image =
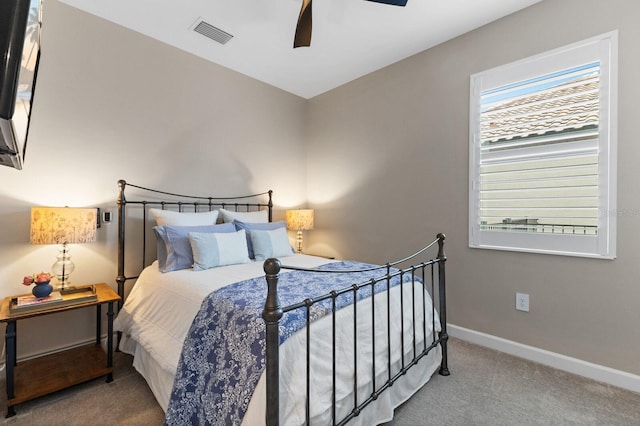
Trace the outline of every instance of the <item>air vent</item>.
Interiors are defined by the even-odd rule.
[[[200,18],[196,22],[192,27],[194,31],[202,35],[223,45],[234,37],[230,34],[206,22]]]

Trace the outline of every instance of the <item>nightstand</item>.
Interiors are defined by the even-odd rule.
[[[113,362],[113,331],[114,303],[121,299],[106,283],[94,284],[97,299],[72,305],[16,314],[10,312],[11,296],[4,299],[0,308],[0,322],[7,323],[5,336],[6,346],[5,364],[6,368],[7,417],[15,416],[15,405],[68,387],[106,375],[106,382],[112,382]],[[88,307],[96,307],[96,339],[94,343],[17,363],[16,353],[17,331],[17,322],[22,319],[53,314]],[[107,304],[108,327],[106,353],[100,345],[101,335],[101,309],[103,304]]]
[[[310,253],[303,253],[311,256],[322,257],[331,260],[335,260],[335,257],[331,256],[324,255],[320,254]]]

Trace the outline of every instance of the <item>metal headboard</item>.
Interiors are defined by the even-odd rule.
[[[149,208],[156,208],[167,209],[181,212],[186,211],[196,212],[203,211],[210,211],[221,208],[234,211],[254,211],[268,209],[268,221],[272,221],[273,204],[272,199],[272,190],[261,193],[249,195],[226,197],[199,196],[173,193],[152,189],[128,183],[124,180],[118,180],[119,192],[117,201],[118,211],[118,243],[117,276],[118,293],[121,298],[118,304],[118,309],[122,306],[125,296],[125,283],[138,277],[140,271],[156,257],[150,257],[147,248],[147,239],[154,233],[149,231],[154,224],[149,217]],[[126,223],[136,219],[140,220],[139,235],[141,246],[139,253],[141,257],[140,267],[134,275],[127,275],[125,271],[126,253]],[[136,199],[129,200],[125,196],[126,187],[137,188]],[[127,206],[136,206],[140,208],[136,216],[127,217]],[[155,255],[155,249],[151,254]]]

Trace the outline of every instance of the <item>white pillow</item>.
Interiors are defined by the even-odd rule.
[[[219,214],[218,211],[194,212],[180,212],[151,208],[149,211],[155,219],[158,226],[166,225],[177,226],[194,226],[215,225]]]
[[[239,212],[226,210],[221,208],[219,211],[222,216],[223,222],[228,223],[232,222],[236,220],[247,223],[268,223],[268,214],[267,210],[263,210],[248,212]]]
[[[253,230],[249,231],[254,253],[255,260],[265,260],[274,257],[283,257],[293,255],[293,250],[290,244],[286,228],[282,227],[272,230]]]
[[[226,233],[189,233],[189,238],[193,253],[194,262],[193,267],[194,271],[199,271],[220,266],[250,262],[248,251],[245,231],[241,230],[236,232]]]

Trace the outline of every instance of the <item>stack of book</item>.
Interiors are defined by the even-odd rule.
[[[97,296],[94,286],[84,286],[52,292],[49,296],[42,298],[37,298],[32,295],[17,296],[12,299],[10,305],[10,315],[12,316],[44,310],[63,307],[90,302],[97,300]]]

